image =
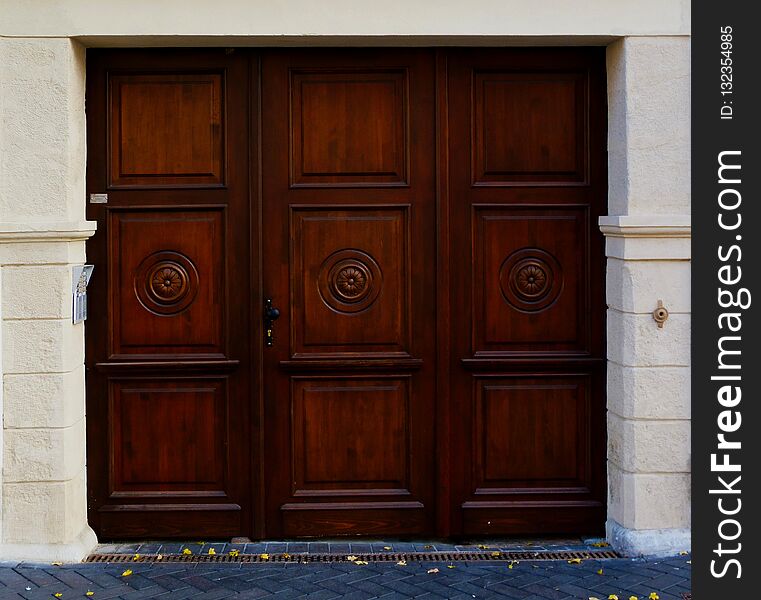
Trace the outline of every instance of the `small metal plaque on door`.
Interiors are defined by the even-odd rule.
[[[72,319],[74,324],[82,322],[87,319],[87,286],[92,275],[94,265],[79,265],[72,267]]]

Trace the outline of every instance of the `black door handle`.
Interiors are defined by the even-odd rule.
[[[274,340],[274,332],[273,334],[274,321],[278,319],[280,315],[280,310],[272,305],[272,299],[265,299],[263,321],[264,319],[265,342],[265,346],[269,347],[273,346]]]

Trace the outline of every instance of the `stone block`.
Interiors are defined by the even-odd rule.
[[[656,308],[658,299],[663,301],[665,307],[672,313],[689,313],[691,309],[690,288],[690,261],[626,261],[610,257],[607,262],[606,295],[608,306],[623,312],[638,313],[650,313]]]
[[[672,420],[689,419],[691,414],[691,379],[689,367],[638,367],[624,366],[608,360],[607,371],[607,401],[609,410],[624,418],[635,419],[667,419]]]
[[[627,37],[611,45],[607,52],[608,74],[609,134],[609,207],[611,214],[671,214],[690,213],[690,38],[660,36],[656,38],[640,37]]]
[[[643,315],[620,312],[614,309],[608,309],[607,316],[608,359],[624,366],[690,366],[690,314],[675,314],[670,316],[662,328],[658,327],[651,315]]]
[[[690,475],[686,473],[628,473],[610,461],[608,461],[608,517],[629,529],[641,530],[648,529],[677,529],[690,527],[690,506],[691,498]]]
[[[635,420],[625,419],[609,411],[608,416],[608,459],[627,472],[642,473],[690,473],[690,424],[688,420],[675,421],[653,420]]]
[[[3,479],[4,483],[19,482],[52,481],[64,481],[72,479],[84,472],[85,462],[85,423],[84,419],[69,427],[37,429],[5,429],[3,435]]]
[[[4,267],[2,275],[2,303],[4,319],[28,319],[32,318],[67,319],[71,317],[72,310],[71,279],[71,268],[67,266],[20,266],[18,267]]]
[[[73,325],[70,320],[57,320],[6,320],[2,322],[3,358],[3,370],[5,374],[24,373],[58,373],[72,371],[84,363],[84,324]]]
[[[73,371],[62,373],[11,374],[3,376],[3,408],[4,424],[6,428],[27,428],[70,427],[85,417],[85,390],[84,367],[81,366]]]

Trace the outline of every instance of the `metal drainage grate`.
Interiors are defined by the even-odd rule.
[[[597,551],[527,551],[455,552],[419,552],[399,553],[391,552],[358,554],[353,555],[322,553],[300,554],[239,554],[235,556],[224,554],[209,555],[205,554],[158,554],[91,554],[85,562],[96,563],[233,563],[331,563],[363,561],[370,562],[427,562],[500,561],[504,562],[517,561],[535,561],[580,559],[585,560],[618,558],[617,554],[611,550]]]

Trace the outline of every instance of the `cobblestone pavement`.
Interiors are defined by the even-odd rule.
[[[0,563],[0,598],[63,599],[91,597],[95,600],[185,599],[214,600],[225,598],[295,598],[326,599],[339,598],[355,600],[375,598],[392,599],[472,599],[505,598],[515,600],[607,599],[613,593],[621,600],[647,600],[654,591],[660,600],[682,600],[690,590],[690,556],[679,556],[665,559],[618,559],[586,560],[576,564],[560,561],[519,562],[510,568],[507,562],[409,563],[405,565],[379,562],[362,565],[349,562],[300,564],[296,563],[262,564],[184,563],[171,564],[148,563],[40,565]]]

